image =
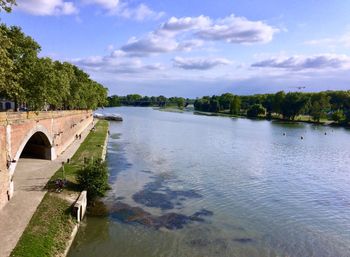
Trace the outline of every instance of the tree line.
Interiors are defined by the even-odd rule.
[[[245,96],[239,96],[228,93],[223,94],[219,96],[206,96],[201,98],[197,98],[194,103],[195,110],[204,112],[223,113],[229,113],[233,115],[239,115],[251,117],[279,118],[287,120],[294,120],[300,115],[308,115],[314,122],[319,122],[323,119],[332,120],[340,124],[350,122],[350,90],[348,91],[327,91],[316,93],[288,92],[281,91],[274,94],[261,94]]]
[[[123,96],[119,96],[115,95],[108,97],[108,106],[110,107],[125,106],[130,106],[153,107],[158,107],[175,106],[181,109],[188,105],[189,104],[194,102],[195,101],[187,98],[188,99],[186,99],[182,97],[172,97],[168,98],[164,96],[142,96],[138,94],[128,94],[130,95]]]
[[[32,38],[24,34],[20,27],[14,26],[9,27],[4,24],[0,24],[0,97],[5,99],[15,101],[17,109],[21,107],[30,110],[41,110],[49,108],[53,110],[72,109],[95,109],[106,104],[107,94],[107,89],[100,84],[90,78],[89,75],[71,63],[65,62],[55,61],[48,57],[40,58],[38,55],[41,49],[40,45]],[[5,3],[2,1],[1,6]]]

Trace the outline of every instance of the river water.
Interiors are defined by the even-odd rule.
[[[200,116],[189,113],[171,113],[145,108],[122,107],[104,110],[105,112],[120,113],[124,119],[123,123],[111,122],[107,157],[110,173],[111,190],[99,205],[100,212],[91,211],[82,224],[69,254],[70,257],[161,257],[241,256],[245,257],[288,256],[343,257],[350,256],[350,131],[342,128],[334,128],[297,123],[291,124],[275,122]]]

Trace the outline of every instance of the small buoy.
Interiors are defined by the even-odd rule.
[[[305,139],[303,138],[305,137],[301,136],[301,140]]]

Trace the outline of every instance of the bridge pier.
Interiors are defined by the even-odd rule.
[[[27,157],[40,159],[53,160],[63,153],[70,144],[76,140],[76,136],[81,134],[93,121],[92,111],[57,111],[53,112],[40,112],[36,113],[32,112],[8,112],[0,113],[0,209],[13,197],[15,185],[12,178],[16,175],[16,167],[19,159]]]

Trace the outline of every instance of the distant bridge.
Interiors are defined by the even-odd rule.
[[[20,158],[32,158],[54,160],[75,140],[76,136],[86,129],[93,122],[93,116],[91,111],[51,111],[49,112],[4,112],[0,113],[0,209],[10,200],[13,195],[15,185],[13,181],[13,177],[16,171],[16,167],[17,163]]]

